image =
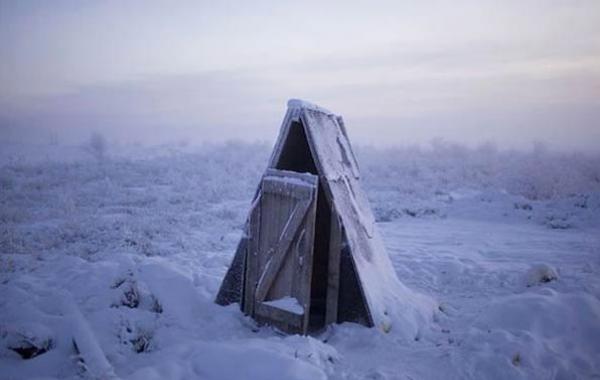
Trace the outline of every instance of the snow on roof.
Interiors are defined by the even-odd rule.
[[[311,110],[324,113],[324,114],[331,115],[335,115],[334,113],[324,108],[310,102],[304,100],[291,98],[293,99],[288,100],[287,104],[288,108],[302,108]]]

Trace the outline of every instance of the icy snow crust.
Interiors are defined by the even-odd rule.
[[[296,298],[287,296],[289,297],[284,297],[280,299],[264,302],[262,303],[274,306],[280,309],[285,310],[298,315],[302,315],[304,312],[304,308],[300,304]]]
[[[315,337],[285,336],[268,327],[258,327],[235,306],[221,307],[212,302],[239,240],[246,214],[270,150],[270,146],[232,144],[220,146],[111,147],[106,161],[98,162],[81,149],[61,146],[0,148],[0,379],[62,378],[67,379],[119,377],[123,379],[502,379],[595,378],[600,372],[600,160],[578,156],[561,156],[541,151],[529,153],[501,152],[489,147],[473,150],[441,144],[427,151],[409,148],[386,151],[358,149],[362,183],[395,273],[407,287],[436,300],[433,318],[408,341],[395,333],[384,334],[353,324],[337,325]],[[42,346],[49,342],[50,350],[31,359],[22,360],[13,348],[27,344]],[[73,339],[87,345],[76,355]]]

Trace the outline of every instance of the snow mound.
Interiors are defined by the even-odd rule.
[[[533,266],[526,272],[525,277],[525,283],[527,287],[535,286],[557,280],[559,277],[556,269],[547,264],[538,264]]]
[[[55,338],[53,333],[48,328],[41,324],[37,323],[17,323],[13,325],[0,326],[0,345],[2,350],[10,350],[16,353],[23,359],[30,359],[45,353],[53,347]]]
[[[473,352],[473,359],[468,359],[471,370],[470,378],[537,378],[541,379],[556,378],[572,379],[579,378],[578,374],[590,379],[600,372],[600,301],[591,295],[583,294],[560,293],[548,288],[541,288],[533,293],[518,294],[500,298],[486,309],[474,324],[474,330],[465,343],[466,349]]]
[[[193,379],[216,380],[227,379],[250,380],[254,379],[271,380],[288,379],[292,380],[309,379],[327,379],[325,372],[313,365],[285,354],[286,347],[278,344],[267,344],[259,340],[250,343],[241,341],[239,345],[234,342],[223,343],[215,342],[204,342],[173,347],[164,352],[159,364],[154,363],[136,371],[127,378],[132,380]]]

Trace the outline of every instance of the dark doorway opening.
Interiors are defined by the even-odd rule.
[[[328,276],[329,250],[331,219],[331,205],[327,198],[321,182],[319,181],[316,210],[315,233],[311,287],[311,297],[309,323],[309,330],[314,331],[323,329],[325,322]],[[293,122],[290,127],[288,135],[283,147],[282,153],[276,166],[277,169],[299,172],[307,172],[318,175],[317,168],[310,149],[303,125],[299,122]]]

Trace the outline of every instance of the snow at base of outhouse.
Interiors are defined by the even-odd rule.
[[[278,308],[301,316],[304,312],[304,308],[300,304],[296,298],[287,296],[276,300],[268,301],[262,303],[269,305],[277,307]]]

